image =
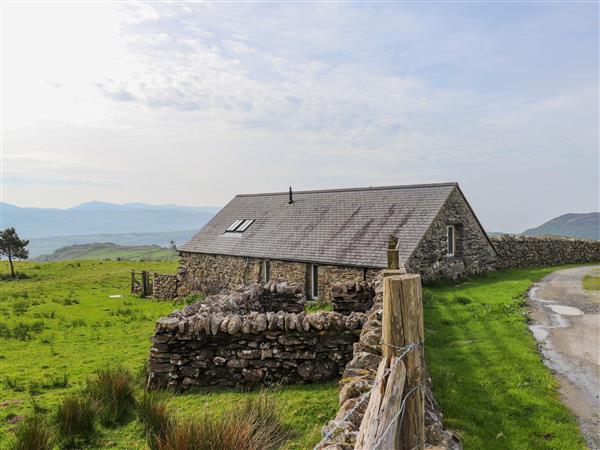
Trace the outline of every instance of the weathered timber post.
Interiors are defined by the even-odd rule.
[[[387,269],[394,270],[398,270],[400,267],[398,245],[398,238],[393,235],[389,235],[388,243],[387,256]]]
[[[143,271],[141,272],[142,280],[142,297],[146,297],[148,294],[148,275],[147,271]]]
[[[133,294],[135,293],[135,274],[134,270],[131,270],[131,287],[130,291],[132,295]]]
[[[374,388],[357,437],[355,450],[391,449],[401,450],[424,449],[424,391],[422,387],[423,377],[423,322],[420,275],[402,274],[397,271],[388,270],[384,272],[382,348],[383,359],[379,367]],[[401,411],[403,400],[405,404],[403,413]]]

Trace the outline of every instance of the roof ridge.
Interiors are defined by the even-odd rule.
[[[343,188],[324,189],[316,190],[293,191],[294,194],[308,194],[319,193],[342,192],[365,191],[388,190],[416,188],[438,187],[453,186],[459,186],[458,182],[443,182],[439,183],[418,184],[406,185],[373,186],[369,187]],[[254,197],[263,196],[284,195],[288,195],[289,191],[284,191],[280,192],[261,193],[245,194],[237,194],[236,197]]]

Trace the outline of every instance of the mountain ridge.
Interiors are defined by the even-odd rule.
[[[1,221],[0,228],[15,227],[23,239],[77,235],[125,233],[149,233],[179,231],[198,230],[218,211],[219,207],[193,207],[174,205],[151,205],[140,203],[125,204],[121,205],[103,202],[89,202],[70,208],[39,208],[21,207],[6,203],[0,203],[1,215]]]
[[[550,235],[600,240],[600,212],[591,212],[589,213],[569,213],[553,218],[538,226],[526,230],[521,234],[531,236],[539,236]]]

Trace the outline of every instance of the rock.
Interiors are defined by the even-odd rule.
[[[216,356],[218,357],[213,358],[213,363],[217,366],[222,366],[226,363],[226,359],[222,357]]]

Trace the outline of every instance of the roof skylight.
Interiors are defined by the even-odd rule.
[[[254,219],[238,219],[233,222],[231,226],[226,229],[226,232],[231,232],[242,233],[248,229],[250,225],[254,222]]]

